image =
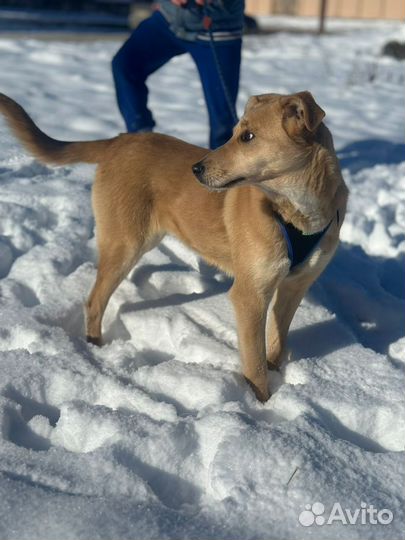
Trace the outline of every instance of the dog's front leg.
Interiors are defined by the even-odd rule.
[[[315,281],[319,276],[325,267],[329,259],[324,259],[312,273],[304,273],[295,277],[290,276],[279,284],[275,292],[267,321],[267,361],[269,369],[278,369],[285,355],[285,349],[289,328],[295,313],[308,289]]]
[[[275,292],[267,321],[267,361],[269,369],[278,369],[281,363],[287,338],[288,331],[292,320],[297,309],[309,285],[305,280],[287,280],[281,283]]]
[[[244,376],[252,387],[258,399],[263,402],[267,400],[270,396],[268,387],[265,336],[266,318],[268,306],[273,292],[273,288],[266,288],[266,292],[257,290],[251,285],[247,284],[245,280],[239,281],[236,279],[230,291],[230,295],[235,311],[237,323],[239,343],[239,347]]]

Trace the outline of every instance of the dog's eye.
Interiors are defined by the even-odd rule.
[[[255,137],[254,133],[253,133],[249,131],[245,131],[241,134],[240,139],[243,143],[249,142]]]

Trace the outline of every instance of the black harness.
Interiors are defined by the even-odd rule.
[[[305,234],[291,223],[285,222],[281,215],[275,213],[275,217],[279,225],[287,246],[288,256],[290,260],[290,270],[305,261],[309,257],[328,230],[333,221],[333,219],[322,231],[312,234]],[[336,220],[339,225],[339,211],[337,211]]]

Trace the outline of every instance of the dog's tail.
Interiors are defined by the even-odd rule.
[[[0,111],[5,117],[12,131],[30,153],[41,162],[56,165],[63,165],[81,162],[88,163],[97,163],[101,160],[111,143],[114,139],[80,142],[69,142],[56,140],[48,136],[38,128],[30,117],[20,105],[6,95],[0,93]]]

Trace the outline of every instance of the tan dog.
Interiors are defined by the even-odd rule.
[[[92,142],[65,142],[52,139],[39,130],[21,107],[8,97],[0,94],[0,110],[6,117],[15,134],[35,157],[44,162],[59,165],[81,162],[98,163],[93,192],[93,205],[97,228],[99,259],[97,278],[86,305],[88,341],[101,345],[101,321],[110,296],[144,253],[156,246],[166,233],[174,234],[209,262],[235,278],[229,294],[235,308],[243,373],[261,401],[269,399],[267,368],[279,365],[292,318],[306,291],[321,273],[333,255],[338,244],[339,230],[345,214],[348,192],[341,175],[330,132],[322,122],[324,113],[307,91],[291,95],[267,94],[250,98],[243,117],[234,129],[233,137],[223,146],[211,152],[168,136],[157,134],[122,134],[112,139]],[[292,269],[282,223],[292,224],[297,235],[324,232],[306,258]],[[268,327],[266,355],[266,319]]]

